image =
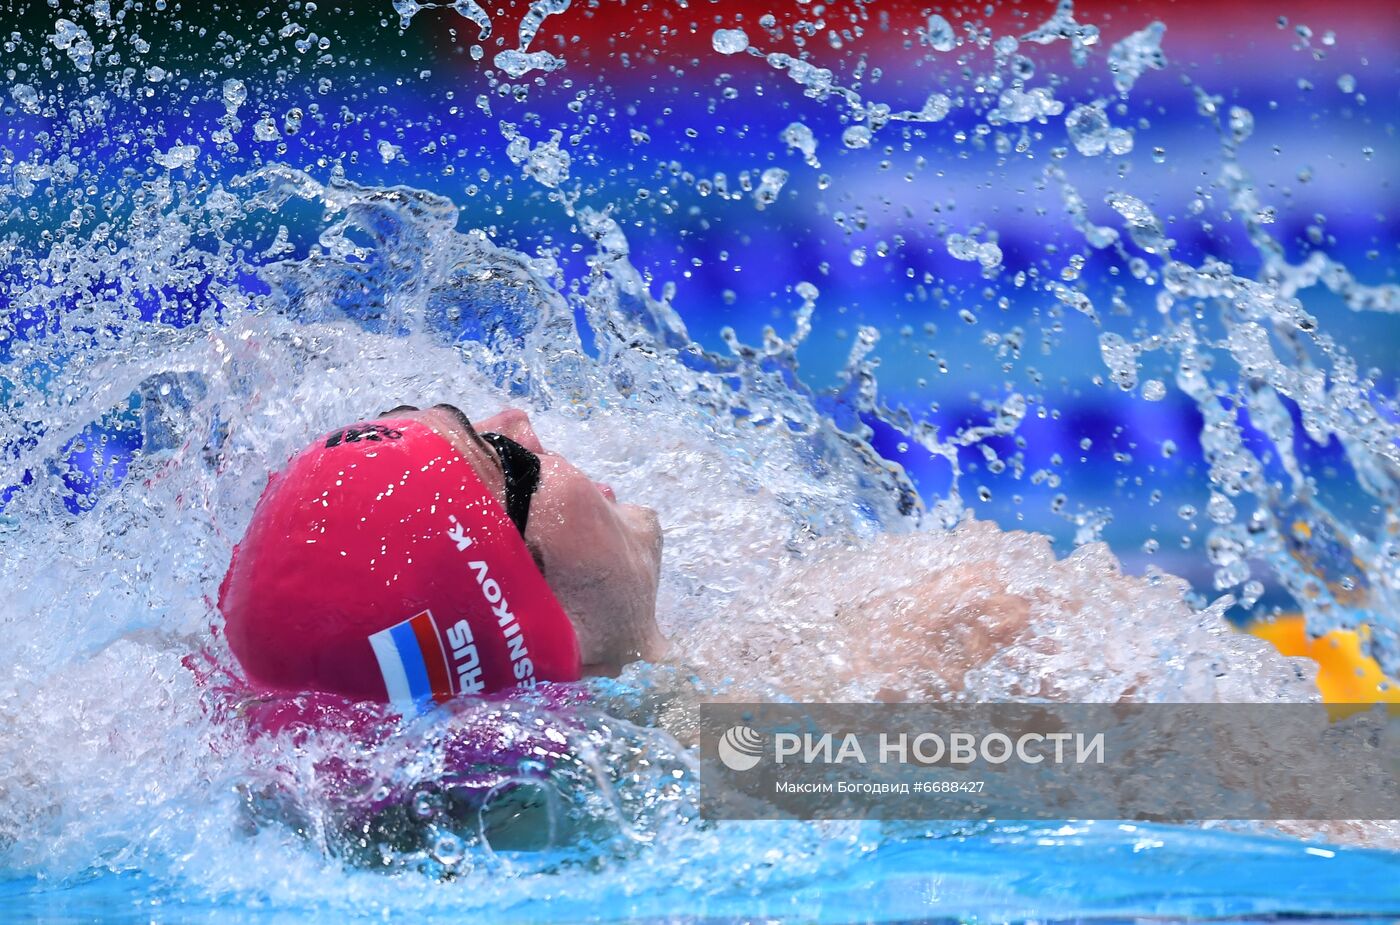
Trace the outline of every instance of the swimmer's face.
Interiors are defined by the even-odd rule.
[[[657,514],[649,508],[618,502],[611,488],[595,482],[561,456],[543,448],[525,412],[509,409],[475,423],[449,404],[423,410],[395,409],[392,416],[419,419],[450,439],[505,509],[507,489],[499,451],[480,434],[500,433],[540,458],[540,478],[529,504],[525,540],[542,564],[545,578],[575,626],[586,673],[615,673],[623,664],[640,659],[655,660],[666,646],[654,619],[662,540]]]

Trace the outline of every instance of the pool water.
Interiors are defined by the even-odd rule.
[[[637,892],[613,887],[585,896],[552,895],[550,890],[491,912],[494,920],[508,922],[651,920],[687,921],[767,918],[822,922],[1077,920],[1114,921],[1164,919],[1389,921],[1400,902],[1395,888],[1395,855],[1390,852],[1308,846],[1272,838],[1158,826],[1115,823],[1063,823],[1050,826],[997,825],[971,835],[927,839],[910,836],[860,854],[842,869],[813,876],[767,879],[762,890],[732,882],[714,891],[686,886]],[[16,916],[51,920],[156,921],[338,921],[404,915],[424,922],[449,921],[483,910],[469,894],[445,884],[427,898],[415,886],[389,882],[361,898],[282,906],[255,895],[203,900],[181,895],[147,875],[106,874],[55,889],[23,879],[5,884],[5,899]],[[767,824],[748,823],[743,838],[759,836]]]
[[[632,918],[672,921],[731,921],[736,918],[792,918],[815,922],[976,921],[1122,921],[1146,918],[1227,919],[1231,921],[1273,921],[1277,918],[1388,922],[1398,904],[1393,852],[1313,847],[1280,840],[1169,827],[1106,823],[1065,823],[1046,827],[1004,826],[950,838],[912,838],[871,850],[834,875],[791,878],[759,892],[735,883],[718,890],[662,889],[639,895],[625,889],[604,889],[587,898],[542,894],[490,912],[502,922],[603,921]],[[351,901],[328,900],[284,907],[256,894],[199,901],[139,873],[109,874],[52,890],[26,879],[6,884],[6,899],[14,915],[60,921],[95,918],[105,921],[336,921],[406,913],[421,921],[448,921],[483,910],[467,891],[441,887],[426,906],[409,883],[407,904],[391,889]]]
[[[892,689],[912,699],[1210,702],[1316,700],[1310,666],[1237,629],[1298,613],[1312,634],[1358,627],[1378,670],[1400,675],[1400,414],[1394,387],[1400,330],[1393,116],[1400,37],[1380,6],[1033,3],[928,10],[897,2],[712,2],[302,3],[249,6],[94,1],[26,6],[5,31],[0,197],[0,906],[7,921],[305,921],[345,919],[951,921],[1390,919],[1400,914],[1394,823],[718,823],[702,820],[690,712],[707,697],[869,699]],[[374,748],[337,729],[251,739],[214,598],[265,479],[313,434],[395,405],[447,400],[469,409],[528,408],[543,441],[662,518],[667,540],[657,612],[673,656],[544,697],[460,703],[399,724]],[[989,575],[1034,599],[1035,644],[1010,645],[951,689],[895,664],[856,679],[830,673],[843,607],[875,632],[918,621],[869,603],[928,575]],[[559,734],[574,759],[554,771],[487,757],[484,772],[554,789],[550,832],[489,833],[442,810],[445,749],[482,724]],[[353,807],[382,793],[405,794],[406,829],[356,830]]]

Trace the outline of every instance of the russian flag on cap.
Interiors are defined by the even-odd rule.
[[[445,650],[431,611],[425,610],[410,618],[368,637],[379,665],[389,701],[395,703],[414,703],[421,710],[451,699],[454,694]]]

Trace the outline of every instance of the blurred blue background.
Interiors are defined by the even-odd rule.
[[[878,328],[880,401],[949,432],[984,422],[1011,391],[1027,394],[1030,411],[1016,434],[986,444],[1019,464],[995,474],[975,449],[964,453],[964,498],[979,517],[1051,534],[1067,550],[1081,526],[1093,522],[1132,572],[1154,563],[1210,593],[1210,567],[1201,550],[1207,489],[1195,407],[1173,389],[1155,403],[1108,383],[1095,325],[1015,275],[1060,276],[1072,254],[1107,331],[1140,332],[1156,291],[1126,273],[1116,254],[1086,248],[1043,170],[1057,164],[1086,198],[1093,221],[1120,227],[1102,192],[1120,188],[1146,201],[1166,222],[1178,259],[1196,263],[1211,255],[1252,276],[1261,258],[1214,188],[1224,156],[1218,117],[1200,112],[1198,90],[1251,111],[1256,127],[1238,157],[1277,220],[1268,228],[1293,262],[1321,248],[1366,283],[1395,282],[1399,25],[1384,5],[1078,4],[1078,21],[1099,23],[1105,38],[1085,68],[1071,66],[1065,43],[1022,47],[1061,101],[1107,98],[1111,121],[1136,133],[1131,154],[1087,160],[1068,146],[1062,117],[1034,124],[1030,157],[1000,156],[969,105],[938,124],[890,124],[863,150],[841,144],[849,113],[836,99],[818,100],[756,56],[718,56],[709,46],[714,27],[743,25],[767,49],[783,49],[805,7],[796,4],[765,28],[751,3],[581,5],[545,22],[537,44],[566,58],[564,70],[507,83],[471,54],[477,28],[451,9],[421,11],[404,29],[388,3],[294,8],[268,29],[273,38],[264,60],[218,61],[218,48],[187,40],[191,29],[264,29],[231,10],[184,10],[181,30],[152,15],[145,29],[169,72],[105,119],[131,129],[125,136],[96,125],[80,155],[113,185],[150,170],[150,156],[179,144],[199,145],[199,157],[173,175],[193,197],[267,162],[283,162],[322,179],[337,173],[364,185],[407,185],[443,194],[461,207],[463,227],[484,227],[498,244],[558,258],[567,279],[581,279],[590,247],[556,191],[524,178],[506,154],[505,121],[538,144],[557,131],[571,160],[565,190],[617,218],[655,295],[673,285],[672,303],[699,344],[723,354],[726,326],[754,345],[768,324],[790,335],[800,281],[819,288],[811,336],[799,352],[803,379],[816,390],[835,389],[859,326]],[[957,66],[931,67],[916,44],[922,9],[892,2],[873,17],[859,5],[833,3],[823,15],[855,21],[842,48],[809,46],[815,59],[870,99],[917,110],[931,90],[976,95]],[[141,442],[139,400],[94,423],[54,463],[70,489],[68,509],[81,512],[121,479]],[[1400,316],[1352,311],[1321,286],[1302,292],[1304,306],[1394,397]],[[1157,18],[1166,22],[1166,69],[1146,72],[1126,100],[1115,93],[1102,51]],[[203,285],[134,292],[115,279],[91,299],[130,299],[143,317],[182,326],[220,309]],[[903,465],[929,503],[949,489],[950,467],[869,414],[876,450]],[[1327,501],[1341,516],[1367,518],[1371,501],[1357,490],[1338,445],[1298,445],[1313,471],[1334,474]],[[6,144],[18,159],[51,157],[56,119],[7,105]],[[992,229],[1005,259],[995,280],[948,254],[947,234]],[[309,207],[248,230],[266,245],[284,223],[296,258],[314,244],[323,216]],[[1025,31],[1049,14],[1049,4],[946,13],[982,22],[996,33]],[[57,304],[16,322],[18,337],[0,342],[0,364],[75,304]],[[66,213],[53,195],[8,231],[36,240]],[[803,122],[818,140],[815,166],[781,141],[785,126]],[[790,172],[777,199],[761,209],[751,191],[773,166]],[[310,34],[335,36],[320,64],[291,47]],[[241,80],[246,98],[231,120],[224,96],[229,78]],[[12,271],[0,291],[0,311],[21,281]],[[1172,378],[1146,355],[1143,378]]]

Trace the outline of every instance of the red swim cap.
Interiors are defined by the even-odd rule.
[[[330,691],[357,699],[417,704],[421,709],[457,696],[580,678],[581,666],[576,633],[507,514],[449,439],[415,419],[383,419],[338,430],[297,455],[282,472],[271,476],[219,590],[229,645],[252,682],[277,691]]]

